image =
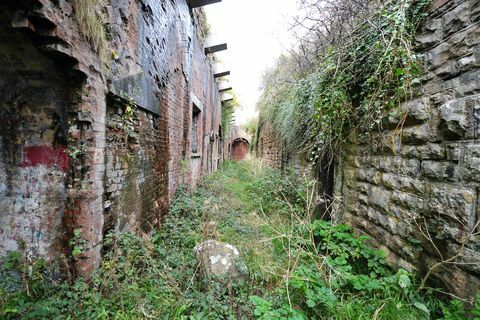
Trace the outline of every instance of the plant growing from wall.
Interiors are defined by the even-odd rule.
[[[257,137],[258,125],[258,121],[259,123],[257,116],[253,118],[249,119],[246,123],[242,125],[242,129],[250,136],[252,140],[250,144],[250,151],[252,152],[256,149],[257,145],[257,141],[258,135]]]
[[[73,237],[71,238],[69,243],[71,247],[72,253],[72,255],[74,258],[78,256],[83,253],[85,248],[86,242],[82,237],[82,233],[80,229],[75,229],[73,232]]]
[[[82,33],[92,47],[100,56],[103,61],[106,56],[107,42],[106,19],[103,13],[106,4],[104,0],[73,0],[73,4],[75,12],[75,17],[79,24]]]
[[[124,96],[127,102],[126,102],[124,111],[122,115],[122,118],[124,126],[123,127],[125,135],[126,143],[127,144],[129,138],[134,136],[135,129],[134,127],[134,123],[137,110],[137,106],[133,101],[133,98],[124,93]]]
[[[311,152],[311,160],[316,161],[323,156],[337,154],[340,146],[356,134],[365,134],[377,127],[381,128],[382,121],[387,114],[399,107],[401,103],[412,96],[414,85],[419,82],[421,60],[413,49],[413,39],[418,26],[424,16],[423,10],[429,2],[425,0],[400,0],[367,4],[369,11],[374,13],[363,18],[354,17],[353,29],[346,30],[332,38],[327,38],[320,41],[323,49],[316,52],[315,61],[306,68],[299,70],[292,58],[282,58],[276,68],[268,73],[264,80],[264,93],[259,105],[261,119],[272,123],[279,138],[291,152]],[[335,20],[328,27],[336,29]],[[292,76],[292,70],[298,71],[296,77]],[[313,59],[306,55],[304,59]],[[281,90],[276,89],[280,83]]]
[[[203,8],[197,8],[193,10],[194,12],[195,19],[197,26],[196,31],[197,29],[197,34],[199,38],[202,43],[205,41],[208,36],[210,32],[210,26],[205,12]]]

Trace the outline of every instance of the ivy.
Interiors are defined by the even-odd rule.
[[[286,77],[284,67],[279,66],[273,77],[267,79],[263,96],[259,104],[261,118],[273,124],[279,138],[291,152],[310,152],[311,160],[316,161],[324,155],[335,155],[340,146],[357,134],[366,134],[376,127],[381,128],[382,120],[405,101],[413,96],[413,87],[419,83],[419,78],[422,71],[420,58],[413,50],[414,35],[425,14],[423,13],[428,1],[400,0],[402,1],[389,1],[384,5],[379,5],[372,17],[359,22],[356,31],[349,34],[336,45],[329,45],[318,58],[314,69],[289,82],[281,89],[285,92],[272,96],[271,87],[276,85],[276,77]]]

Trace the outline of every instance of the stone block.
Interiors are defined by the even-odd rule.
[[[369,198],[371,204],[385,212],[389,211],[390,200],[391,192],[390,192],[385,189],[380,187],[372,186],[370,190]]]
[[[470,20],[470,5],[468,1],[464,1],[464,2],[460,4],[452,10],[446,13],[443,17],[443,22],[445,34],[448,35],[458,31],[466,27]]]
[[[391,197],[392,203],[393,203],[403,208],[405,208],[413,211],[414,213],[409,215],[412,216],[416,216],[422,212],[423,211],[424,201],[423,197],[416,195],[403,192],[393,192]]]
[[[372,186],[372,185],[368,184],[370,183],[359,182],[357,184],[357,191],[361,193],[368,194],[370,193],[370,190]]]
[[[480,182],[480,144],[468,143],[470,144],[465,145],[460,168],[460,175],[462,180],[468,182],[472,181],[475,182]]]
[[[452,100],[440,107],[440,114],[441,122],[439,130],[446,139],[452,140],[464,138],[465,136],[469,136],[468,132],[471,131],[471,117],[468,112],[465,100],[459,99],[455,99],[457,100]]]
[[[432,135],[432,131],[429,124],[425,123],[426,124],[417,125],[409,127],[403,128],[401,132],[402,138],[402,143],[409,144],[422,144],[427,142],[431,140]]]
[[[344,182],[348,187],[353,188],[356,184],[357,171],[353,169],[345,169],[344,171],[343,169],[344,175]]]
[[[382,179],[382,172],[379,171],[374,169],[359,169],[357,172],[356,178],[360,181],[367,182],[371,184],[378,185],[381,183]]]
[[[449,184],[430,185],[430,190],[427,201],[427,211],[429,216],[433,217],[438,216],[443,218],[447,224],[460,228],[463,232],[468,232],[473,227],[476,216],[476,207],[477,197],[475,189],[466,187]]]
[[[404,157],[409,158],[413,158],[421,160],[440,160],[446,158],[446,151],[444,146],[440,144],[436,143],[429,143],[425,145],[414,146],[410,145],[403,146],[400,151],[400,154]]]
[[[423,194],[424,190],[424,181],[408,177],[385,173],[382,177],[382,181],[384,186],[390,190],[406,192],[413,193],[419,195]]]
[[[436,19],[431,19],[426,22],[423,26],[423,32],[415,37],[416,41],[423,47],[428,47],[438,43],[442,41],[443,35],[443,27],[441,17]]]
[[[441,161],[443,162],[435,161],[431,161],[427,160],[422,162],[422,175],[430,179],[440,181],[455,181],[458,175],[458,170],[457,165],[451,162]]]
[[[420,170],[420,161],[416,159],[407,159],[397,156],[390,157],[389,155],[384,157],[379,157],[376,164],[379,170],[383,172],[400,174],[401,175],[405,175],[413,177],[419,174]]]
[[[449,79],[454,77],[458,74],[459,70],[459,66],[457,62],[455,61],[448,61],[440,66],[436,69],[434,71],[434,75],[439,78],[445,79]]]
[[[429,104],[429,98],[419,98],[421,99],[416,99],[408,102],[403,106],[404,110],[408,112],[409,120],[416,123],[421,123],[427,121],[431,116],[431,112]]]

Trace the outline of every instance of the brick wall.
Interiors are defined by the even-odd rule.
[[[9,250],[19,249],[19,239],[25,243],[29,255],[53,256],[62,249],[62,234],[63,230],[62,219],[66,202],[66,180],[68,167],[67,144],[69,100],[69,89],[65,82],[65,76],[58,71],[50,60],[39,52],[25,35],[11,27],[9,18],[12,14],[10,8],[0,8],[0,139],[1,143],[0,160],[0,233],[0,254],[4,254]]]
[[[185,0],[169,1],[143,0],[114,0],[105,8],[106,26],[110,32],[107,62],[103,63],[81,33],[71,2],[46,0],[20,1],[0,5],[0,72],[0,118],[2,125],[0,129],[1,148],[0,159],[0,207],[4,213],[0,217],[0,255],[19,248],[19,243],[25,242],[26,252],[32,256],[61,261],[60,265],[88,277],[101,261],[103,235],[108,232],[131,231],[146,232],[160,225],[175,191],[182,183],[192,188],[203,174],[216,170],[218,163],[218,136],[220,119],[220,100],[209,57],[205,56],[199,30],[198,11],[189,9]],[[200,129],[201,152],[193,155],[191,151],[193,103],[203,106]],[[71,257],[69,245],[75,229],[80,231],[85,250],[79,256]]]
[[[479,21],[480,3],[476,1],[434,1],[428,18],[417,38],[420,50],[425,53],[428,71],[424,76],[419,97],[404,104],[405,122],[398,131],[401,116],[389,118],[385,130],[381,133],[374,133],[372,143],[358,142],[347,147],[345,161],[337,166],[335,179],[336,193],[342,199],[343,213],[339,219],[349,222],[359,230],[372,236],[377,244],[388,251],[391,262],[424,275],[435,262],[453,257],[461,251],[462,244],[471,232],[478,232],[480,171],[479,115],[480,69],[480,32]],[[461,257],[455,260],[461,264],[446,264],[436,269],[432,277],[432,282],[448,288],[452,292],[464,297],[474,296],[480,287],[480,258],[478,237],[473,237],[467,244]]]
[[[256,149],[257,155],[262,161],[271,166],[283,171],[293,170],[296,172],[305,172],[309,171],[307,162],[303,159],[304,157],[293,154],[287,151],[278,140],[272,127],[267,121],[261,121],[258,130],[259,131],[257,145]]]

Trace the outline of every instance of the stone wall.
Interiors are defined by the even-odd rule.
[[[437,0],[432,2],[429,12],[416,39],[419,53],[424,56],[426,70],[417,89],[418,95],[403,105],[400,111],[386,119],[381,132],[372,132],[369,138],[354,137],[343,151],[342,161],[335,164],[334,177],[328,165],[314,171],[319,182],[319,193],[330,197],[332,190],[340,209],[333,218],[339,221],[351,224],[358,232],[371,235],[373,244],[386,250],[390,263],[417,273],[422,277],[437,262],[455,257],[452,261],[436,268],[430,278],[429,284],[442,287],[462,297],[474,297],[480,288],[480,242],[478,237],[480,213],[479,199],[480,179],[480,0]],[[288,168],[296,157],[285,153],[275,138],[275,134],[268,123],[263,122],[259,128],[258,155],[264,162],[281,169]]]
[[[386,250],[392,263],[424,275],[434,263],[460,255],[451,263],[442,265],[434,270],[430,283],[440,285],[463,297],[473,297],[480,289],[480,260],[478,235],[470,236],[479,231],[480,144],[479,140],[480,128],[480,26],[480,2],[475,0],[433,1],[429,16],[417,38],[419,50],[425,54],[427,72],[423,77],[419,96],[403,105],[403,111],[387,120],[383,132],[373,132],[371,140],[363,141],[359,139],[346,148],[344,161],[336,165],[335,184],[336,195],[342,200],[343,213],[337,218],[351,224],[358,230],[372,236],[376,244]]]
[[[59,269],[67,268],[88,277],[101,261],[103,237],[107,232],[133,231],[144,232],[160,226],[174,193],[182,183],[192,188],[203,174],[216,170],[220,162],[219,153],[220,100],[209,57],[205,56],[202,43],[203,31],[199,27],[202,16],[198,9],[190,10],[185,0],[167,1],[145,0],[110,0],[103,13],[109,34],[107,51],[103,61],[81,32],[81,26],[75,18],[75,8],[71,1],[35,0],[21,1],[0,4],[0,90],[0,137],[1,141],[0,166],[0,255],[22,248],[31,256],[58,262]],[[193,104],[202,109],[198,130],[201,151],[191,154]],[[70,243],[72,239],[83,242],[84,250],[80,255],[72,257]],[[80,239],[74,239],[74,231],[80,232]]]

